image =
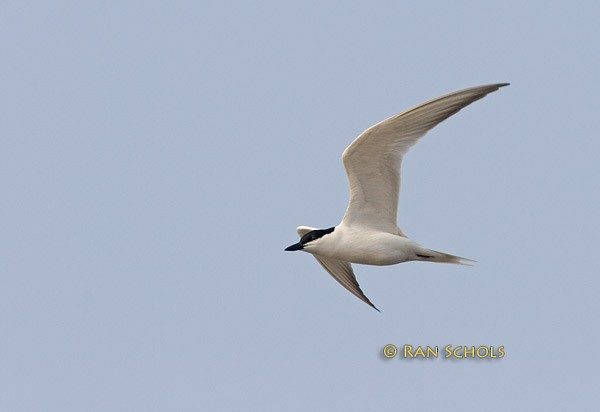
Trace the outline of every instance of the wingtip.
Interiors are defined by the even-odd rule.
[[[382,312],[365,296],[366,299],[365,302],[366,303],[374,309],[380,313]]]
[[[474,266],[475,263],[477,263],[477,261],[472,259],[464,258],[460,257],[458,262],[455,263],[466,266]]]
[[[364,293],[358,284],[357,284],[360,295],[355,294],[357,297],[365,303],[367,304],[377,311],[381,313],[381,312],[370,300]]]

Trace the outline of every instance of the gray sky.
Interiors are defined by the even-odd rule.
[[[0,178],[0,410],[5,411],[426,411],[556,411],[597,409],[598,360],[593,349],[598,341],[599,153],[597,126],[600,60],[598,49],[599,6],[590,2],[499,1],[343,2],[35,2],[4,2],[0,19],[1,66]],[[363,290],[383,312],[377,313],[336,284],[308,254],[282,251],[296,240],[295,226],[331,227],[340,221],[348,199],[347,184],[339,155],[368,126],[419,103],[462,88],[495,82],[512,83],[443,123],[415,146],[404,161],[399,224],[410,237],[431,248],[477,260],[475,267],[413,263],[387,267],[354,267]],[[505,357],[499,360],[386,360],[380,352],[386,344],[505,346]]]

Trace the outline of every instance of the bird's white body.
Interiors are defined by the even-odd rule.
[[[299,242],[288,247],[287,251],[301,250],[312,254],[323,267],[343,286],[360,299],[377,309],[361,291],[350,263],[373,265],[390,265],[411,261],[426,261],[444,263],[467,264],[471,260],[425,248],[406,237],[396,224],[400,184],[400,170],[403,157],[414,144],[431,129],[466,106],[507,84],[492,84],[467,89],[446,95],[389,118],[367,129],[345,149],[342,158],[350,188],[350,201],[342,222],[337,226],[327,229],[316,229],[304,226],[297,227],[297,232],[301,238]]]
[[[418,259],[417,254],[425,249],[406,237],[399,235],[366,228],[345,226],[343,223],[335,227],[334,231],[313,244],[307,244],[304,251],[324,257],[360,264],[383,266],[384,265],[392,265]],[[316,230],[308,227],[301,227],[297,229]]]

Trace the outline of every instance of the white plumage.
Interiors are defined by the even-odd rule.
[[[367,129],[346,148],[342,156],[350,188],[350,198],[348,207],[340,224],[330,229],[316,229],[304,226],[296,228],[301,241],[285,249],[289,251],[301,250],[311,253],[329,274],[354,295],[378,310],[362,292],[354,274],[350,263],[374,265],[390,265],[414,260],[447,263],[466,264],[470,260],[424,248],[406,237],[397,225],[397,217],[400,183],[400,170],[402,158],[414,144],[432,128],[465,107],[508,84],[500,83],[471,88],[449,94],[427,102],[383,121]]]

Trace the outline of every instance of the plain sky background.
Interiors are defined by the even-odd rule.
[[[0,13],[0,281],[0,412],[57,411],[527,411],[598,410],[599,222],[599,7],[596,2],[522,1],[317,2],[39,1],[3,1]],[[422,102],[459,89],[494,82],[512,83],[443,122],[410,151],[403,165],[399,224],[409,236],[428,247],[478,260],[474,267],[415,263],[386,267],[354,267],[363,290],[382,312],[373,311],[332,280],[309,254],[282,251],[297,240],[295,226],[331,227],[341,220],[349,195],[340,156],[344,148],[368,126]],[[505,346],[506,356],[500,360],[387,360],[380,353],[385,344]]]

